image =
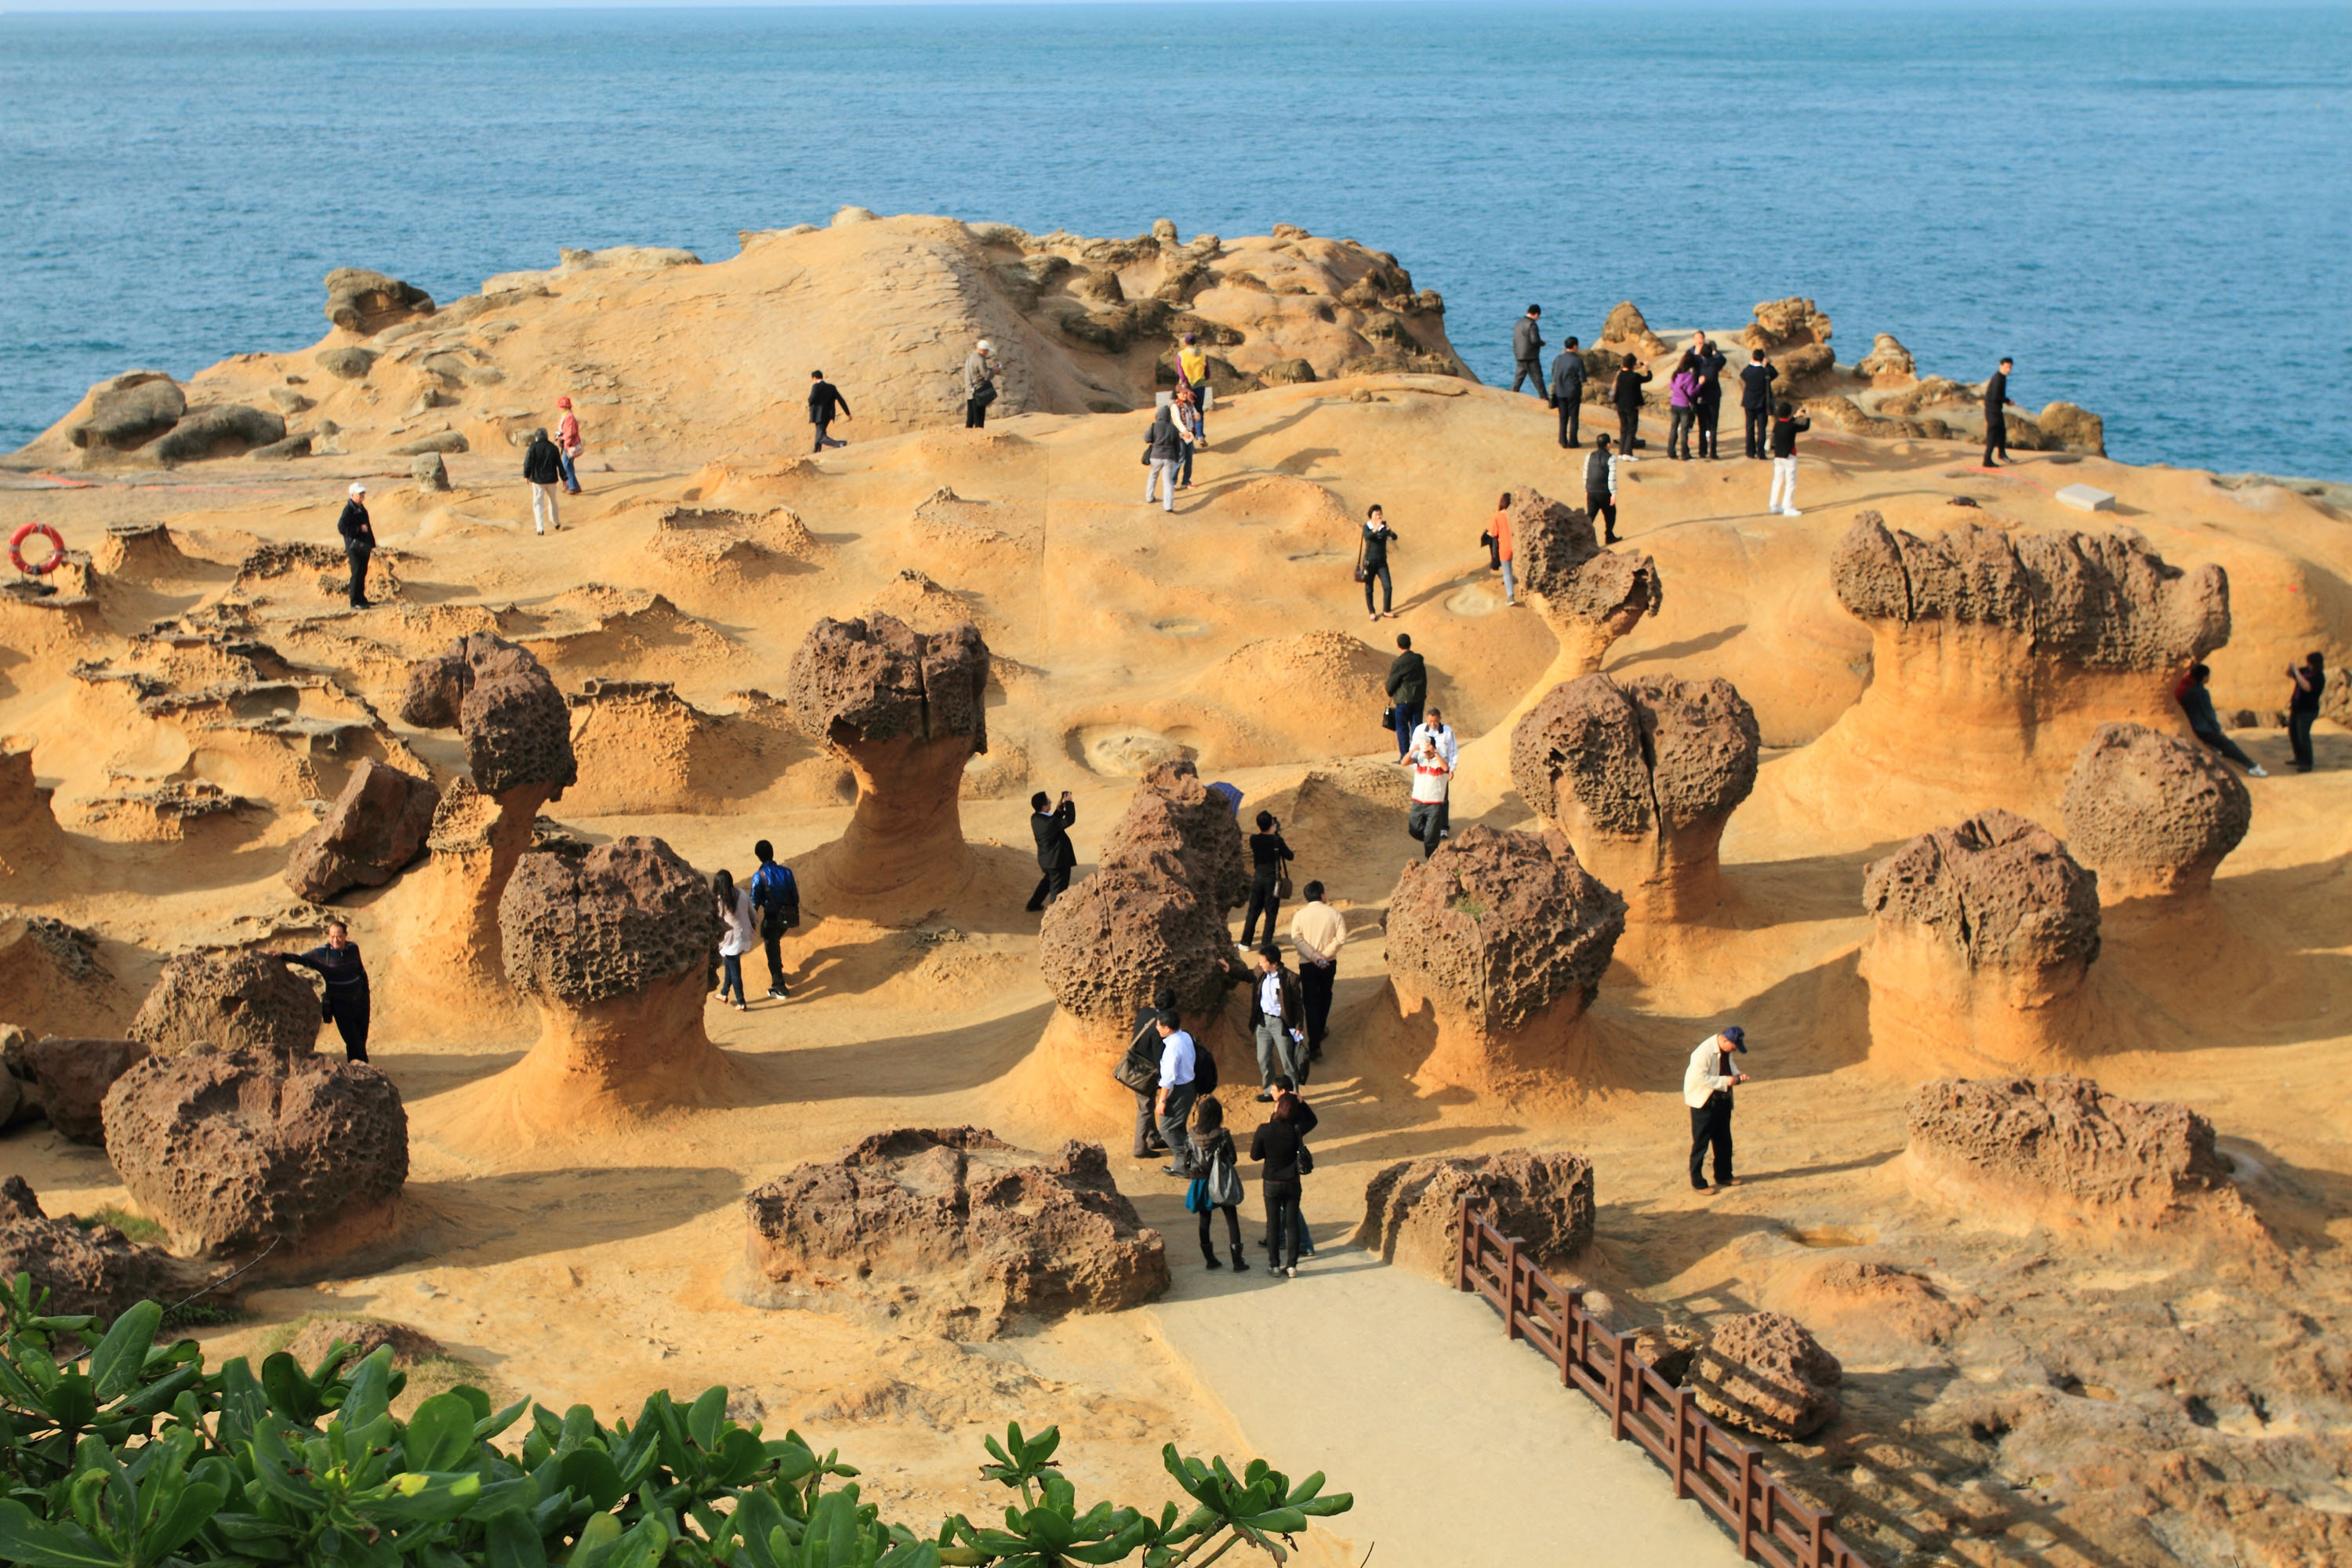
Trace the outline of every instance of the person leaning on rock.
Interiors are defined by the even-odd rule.
[[[1307,883],[1303,890],[1306,902],[1295,915],[1290,929],[1291,942],[1299,961],[1298,976],[1305,1018],[1307,1060],[1311,1062],[1322,1058],[1336,978],[1336,958],[1349,937],[1344,915],[1325,901],[1325,885],[1318,880]]]
[[[1515,374],[1510,391],[1517,393],[1523,383],[1532,383],[1532,395],[1546,395],[1545,379],[1541,372],[1540,354],[1544,342],[1539,328],[1540,306],[1531,304],[1513,329]]]
[[[321,1021],[334,1022],[350,1061],[366,1063],[371,1009],[369,981],[358,944],[350,940],[348,925],[340,920],[328,922],[325,943],[298,954],[274,954],[283,963],[305,968],[320,974],[325,982]]]
[[[1619,448],[1630,458],[1639,444],[1638,430],[1643,398],[1643,386],[1653,379],[1653,373],[1642,366],[1637,356],[1627,353],[1612,384],[1612,401],[1620,419]]]
[[[1261,1076],[1260,1102],[1271,1102],[1276,1078],[1286,1076],[1295,1084],[1305,1081],[1307,1065],[1303,1004],[1297,977],[1282,965],[1279,949],[1270,941],[1256,951],[1258,980],[1254,1042]]]
[[[356,481],[350,486],[346,503],[339,519],[338,529],[349,563],[348,602],[352,607],[373,608],[364,590],[370,558],[376,542],[364,500],[367,492],[364,485]]]
[[[556,489],[563,480],[560,451],[544,427],[536,429],[524,456],[523,475],[530,486],[535,531],[543,535],[551,526],[561,530]]]
[[[1075,823],[1076,808],[1070,791],[1063,791],[1057,805],[1041,790],[1031,796],[1033,814],[1031,821],[1042,876],[1026,910],[1032,912],[1040,911],[1066,890],[1076,864],[1075,850],[1066,831]]]
[[[1185,1126],[1194,1099],[1198,1063],[1197,1047],[1190,1034],[1181,1028],[1177,1013],[1171,1008],[1160,1010],[1153,1026],[1161,1042],[1160,1079],[1154,1108],[1162,1143],[1170,1152],[1171,1162],[1162,1173],[1189,1179],[1193,1173]]]
[[[821,453],[829,447],[841,447],[847,446],[845,440],[830,437],[829,426],[835,418],[845,420],[853,417],[849,405],[837,388],[826,379],[822,368],[811,372],[812,383],[807,400],[808,415],[814,435],[812,455]]]
[[[1579,349],[1579,338],[1570,335],[1553,363],[1549,391],[1558,415],[1558,440],[1561,448],[1580,447],[1580,416],[1587,370]]]
[[[996,381],[998,371],[992,342],[982,338],[964,363],[962,374],[966,399],[966,428],[982,428],[985,426],[987,407],[998,397]]]
[[[2210,676],[2210,667],[2202,663],[2194,664],[2176,695],[2196,738],[2209,748],[2241,765],[2252,777],[2268,777],[2266,770],[2257,763],[2223,731],[2208,689]]]
[[[1745,1054],[1744,1030],[1732,1025],[1704,1040],[1691,1055],[1685,1073],[1684,1098],[1690,1111],[1692,1139],[1687,1169],[1693,1190],[1717,1192],[1738,1183],[1733,1169],[1734,1152],[1732,1132],[1733,1089],[1748,1079],[1731,1063],[1733,1053]],[[1711,1189],[1703,1176],[1704,1159],[1712,1149],[1715,1184]]]
[[[1996,371],[1986,382],[1983,392],[1983,411],[1985,433],[1982,464],[1987,468],[1997,466],[1995,453],[2003,461],[2010,460],[2005,408],[2016,405],[2007,393],[2008,374],[2013,367],[2013,359],[2005,356],[2000,362]]]
[[[1764,349],[1751,350],[1751,362],[1741,371],[1741,401],[1746,427],[1746,456],[1752,459],[1765,459],[1769,455],[1769,439],[1772,402],[1772,383],[1779,377],[1778,368],[1769,363]]]

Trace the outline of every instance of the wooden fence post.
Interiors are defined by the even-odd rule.
[[[1739,1452],[1738,1545],[1743,1560],[1754,1562],[1754,1509],[1755,1472],[1760,1450],[1753,1447],[1743,1445]]]
[[[1624,1390],[1626,1364],[1625,1342],[1620,1337],[1613,1347],[1609,1386],[1611,1400],[1611,1428],[1612,1440],[1623,1440],[1625,1434],[1625,1411]]]
[[[1461,1200],[1458,1215],[1459,1234],[1454,1287],[1458,1292],[1471,1289],[1471,1268],[1475,1241],[1470,1200],[1466,1195]]]
[[[1686,1447],[1691,1394],[1689,1389],[1678,1386],[1675,1390],[1673,1404],[1674,1432],[1671,1443],[1672,1468],[1675,1498],[1680,1500],[1690,1496],[1687,1479],[1689,1467]]]
[[[1830,1528],[1831,1515],[1824,1511],[1815,1515],[1811,1533],[1810,1554],[1805,1568],[1822,1568],[1828,1560],[1827,1538]]]
[[[1505,1315],[1507,1340],[1517,1340],[1523,1337],[1520,1321],[1520,1307],[1525,1282],[1522,1277],[1522,1240],[1512,1236],[1504,1240],[1504,1282],[1506,1286]]]

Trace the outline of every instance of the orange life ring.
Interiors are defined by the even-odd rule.
[[[66,552],[62,540],[56,529],[47,523],[36,521],[24,524],[16,531],[10,541],[9,554],[12,563],[19,573],[36,575],[47,575],[63,563]],[[37,564],[27,563],[22,547],[27,540],[36,535],[46,537],[52,551],[46,560]]]

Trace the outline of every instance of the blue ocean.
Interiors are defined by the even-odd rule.
[[[2342,5],[1336,3],[0,16],[0,450],[29,439],[100,378],[138,365],[185,374],[236,351],[297,348],[322,333],[320,275],[336,265],[376,267],[451,299],[500,270],[553,265],[558,247],[645,243],[731,256],[737,229],[823,220],[845,203],[1125,236],[1171,216],[1183,232],[1256,233],[1281,220],[1385,248],[1446,300],[1453,341],[1483,378],[1507,378],[1510,321],[1537,301],[1553,328],[1591,335],[1612,303],[1632,297],[1658,325],[1737,323],[1756,301],[1801,292],[1831,314],[1844,359],[1891,331],[1932,371],[1973,380],[2013,354],[2012,393],[2029,408],[2063,397],[2105,414],[2111,452],[2128,460],[2352,479],[2352,16]]]

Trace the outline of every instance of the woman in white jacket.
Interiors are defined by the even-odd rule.
[[[713,878],[713,889],[721,923],[720,955],[723,973],[719,995],[723,1002],[732,994],[732,1005],[740,1012],[749,1010],[741,973],[741,956],[758,943],[757,927],[749,891],[738,889],[730,872],[721,868]]]

